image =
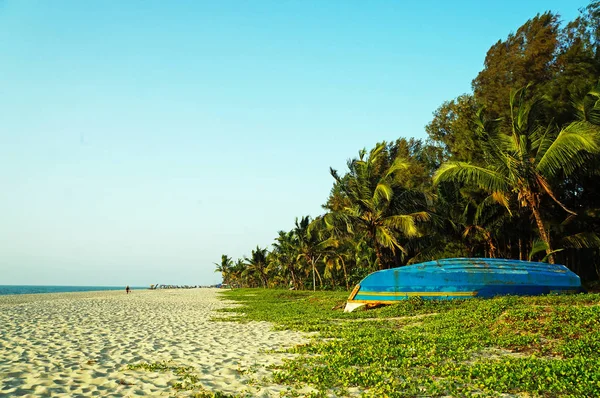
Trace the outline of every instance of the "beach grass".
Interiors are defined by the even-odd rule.
[[[310,396],[412,397],[417,396],[564,396],[583,397],[600,396],[600,294],[585,294],[565,296],[507,297],[450,301],[428,301],[413,299],[391,306],[345,314],[342,310],[347,292],[313,292],[263,289],[239,289],[223,292],[222,297],[242,305],[222,310],[239,322],[258,321],[274,322],[276,328],[316,333],[310,343],[297,346],[291,350],[299,355],[274,368],[274,382],[291,386],[289,396],[294,396],[296,391],[311,389]]]

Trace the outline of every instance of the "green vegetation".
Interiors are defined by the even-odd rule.
[[[323,206],[324,214],[311,218],[306,216],[297,218],[295,229],[277,232],[272,248],[256,247],[249,258],[235,260],[224,254],[217,268],[226,283],[241,287],[292,287],[296,289],[347,290],[372,271],[446,257],[493,257],[563,263],[588,283],[600,278],[600,186],[597,182],[600,166],[600,1],[592,1],[575,20],[561,23],[558,15],[549,11],[535,16],[490,48],[486,55],[484,67],[472,81],[472,91],[444,103],[434,112],[432,121],[426,126],[427,140],[399,138],[395,141],[378,143],[370,150],[363,149],[349,162],[345,174],[332,169],[333,187]]]
[[[425,301],[416,299],[377,309],[346,314],[340,310],[347,294],[340,292],[319,292],[239,289],[225,292],[223,297],[242,303],[241,307],[225,309],[237,321],[273,321],[277,328],[320,333],[309,343],[291,349],[299,356],[274,369],[275,383],[293,386],[297,390],[307,386],[314,388],[314,397],[357,395],[368,397],[461,396],[499,396],[503,394],[586,397],[600,396],[600,294],[586,294],[569,296],[507,297],[486,300],[478,299],[455,301]],[[296,396],[293,389],[287,395]]]
[[[193,397],[198,398],[228,398],[232,396],[217,392],[212,392],[204,389],[200,383],[198,376],[194,375],[192,366],[177,366],[165,361],[162,362],[154,362],[152,363],[144,362],[128,365],[126,369],[151,372],[170,373],[174,374],[177,378],[177,380],[172,386],[173,389],[178,392],[183,391],[193,391]]]
[[[173,388],[178,391],[196,389],[200,387],[198,383],[199,381],[198,377],[192,374],[193,369],[192,367],[176,366],[165,361],[161,362],[156,362],[150,363],[144,362],[136,364],[131,364],[126,367],[130,370],[142,370],[150,372],[159,372],[163,373],[170,372],[177,376],[178,380],[177,382],[173,384]]]

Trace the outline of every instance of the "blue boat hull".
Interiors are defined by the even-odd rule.
[[[580,278],[563,265],[500,259],[476,258],[456,258],[433,261],[375,272],[362,280],[352,292],[348,300],[347,311],[366,304],[390,304],[413,297],[442,300],[471,298],[476,297],[492,297],[502,295],[537,295],[557,293],[577,293],[582,291]]]

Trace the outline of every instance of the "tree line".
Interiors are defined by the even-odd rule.
[[[443,103],[433,114],[433,120],[426,126],[427,140],[399,138],[394,142],[380,142],[369,150],[364,149],[347,162],[347,171],[332,170],[333,186],[324,206],[324,214],[313,219],[308,216],[298,217],[291,231],[279,231],[271,248],[255,247],[250,256],[235,261],[224,253],[215,270],[222,273],[224,283],[248,287],[292,287],[296,289],[348,289],[375,270],[448,257],[497,257],[564,264],[588,281],[600,278],[600,83],[600,1],[593,1],[572,21],[562,24],[559,15],[549,11],[531,18],[516,31],[493,45],[487,53],[483,69],[472,82],[472,92]]]

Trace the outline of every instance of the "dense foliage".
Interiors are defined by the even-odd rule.
[[[333,186],[324,206],[325,213],[315,218],[299,217],[292,231],[279,231],[272,248],[255,248],[250,257],[234,261],[226,254],[216,266],[226,284],[249,287],[292,287],[296,289],[347,289],[374,270],[447,257],[497,257],[563,263],[588,281],[600,278],[600,184],[596,183],[600,169],[600,3],[595,0],[573,21],[561,24],[558,14],[547,12],[537,15],[488,50],[483,69],[472,82],[473,92],[443,103],[434,113],[433,119],[426,127],[428,140],[398,138],[395,142],[376,144],[373,149],[359,151],[358,156],[348,161],[348,170],[343,173],[332,168]]]
[[[274,368],[274,382],[292,387],[285,396],[355,396],[378,397],[451,396],[515,396],[554,396],[591,397],[600,395],[600,335],[597,331],[600,324],[600,294],[535,297],[508,297],[447,301],[426,301],[414,299],[374,310],[343,313],[340,308],[345,299],[344,292],[307,292],[275,289],[259,293],[246,289],[236,289],[225,293],[227,298],[243,304],[226,310],[238,321],[271,321],[282,329],[293,329],[320,333],[309,343],[292,349],[298,356]]]

